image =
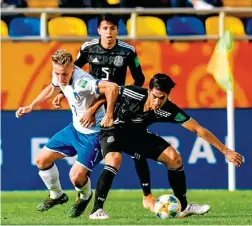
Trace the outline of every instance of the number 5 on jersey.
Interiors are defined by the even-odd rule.
[[[106,73],[105,74],[105,77],[102,78],[102,80],[109,80],[109,68],[107,67],[102,67],[102,72]]]

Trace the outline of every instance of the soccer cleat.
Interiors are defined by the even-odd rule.
[[[205,204],[201,205],[199,205],[194,203],[190,203],[192,204],[188,204],[185,210],[181,212],[177,215],[177,218],[182,218],[192,215],[202,215],[206,213],[210,210],[211,207],[210,206]]]
[[[79,217],[85,210],[92,197],[93,193],[91,190],[91,193],[89,197],[85,200],[80,198],[78,194],[78,197],[74,205],[70,208],[68,212],[68,216],[74,218]]]
[[[102,209],[101,208],[97,210],[93,213],[89,215],[89,219],[99,220],[108,219],[109,217],[107,213]]]
[[[152,212],[154,212],[154,207],[156,200],[156,198],[151,194],[147,195],[149,196],[143,196],[143,207],[150,210]]]
[[[41,203],[36,207],[37,211],[42,211],[40,212],[46,211],[51,208],[55,206],[55,205],[67,203],[68,201],[68,197],[64,192],[59,198],[55,199],[51,199],[50,196]]]

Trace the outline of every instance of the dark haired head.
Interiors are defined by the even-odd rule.
[[[152,89],[154,88],[160,91],[164,92],[168,94],[170,93],[172,88],[176,85],[174,82],[168,75],[160,73],[156,73],[150,81],[149,85],[149,89],[153,90]]]
[[[99,27],[102,21],[106,21],[112,24],[117,26],[118,28],[118,24],[119,20],[118,17],[114,15],[109,13],[105,13],[105,14],[100,15],[98,19],[98,27]]]

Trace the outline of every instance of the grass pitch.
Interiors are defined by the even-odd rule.
[[[252,225],[252,191],[239,191],[231,192],[220,190],[188,190],[188,201],[201,204],[206,203],[212,207],[209,213],[202,216],[193,216],[182,219],[159,219],[152,213],[142,207],[142,194],[140,190],[111,190],[105,205],[105,211],[107,211],[111,219],[106,220],[88,220],[88,214],[90,213],[94,198],[93,197],[88,207],[81,217],[73,219],[67,216],[68,210],[74,202],[76,193],[73,191],[65,191],[69,196],[69,202],[55,207],[46,212],[37,212],[35,208],[37,204],[41,202],[49,194],[45,191],[15,192],[1,192],[1,224],[4,225],[87,225]],[[156,197],[163,194],[172,193],[171,191],[154,190],[153,193]]]

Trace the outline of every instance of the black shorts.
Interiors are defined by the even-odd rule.
[[[123,152],[128,154],[132,156],[137,159],[146,158],[157,160],[160,155],[166,148],[170,146],[168,142],[161,137],[153,133],[150,133],[146,131],[138,131],[126,130],[118,128],[102,128],[101,130],[99,139],[102,151],[103,158],[107,153],[112,152]]]

